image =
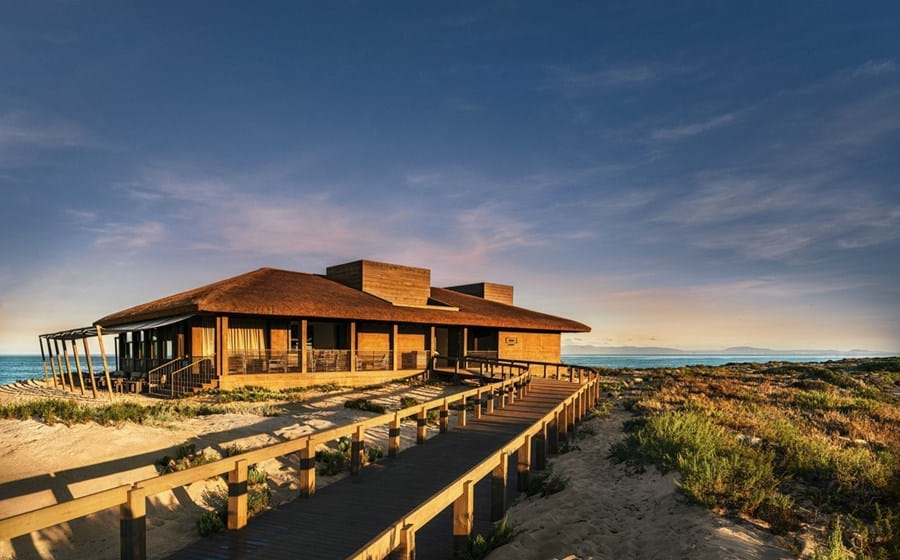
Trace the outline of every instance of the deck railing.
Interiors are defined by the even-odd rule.
[[[228,374],[284,373],[299,373],[301,369],[301,350],[279,350],[264,349],[253,351],[229,351],[228,358]]]
[[[146,558],[146,500],[150,496],[227,473],[230,491],[233,487],[239,495],[230,496],[228,502],[228,529],[238,529],[247,524],[246,482],[249,465],[294,453],[300,453],[300,491],[303,496],[313,496],[316,487],[315,452],[318,445],[345,437],[353,437],[350,475],[359,475],[366,430],[389,424],[388,453],[392,458],[399,453],[401,420],[416,417],[417,444],[425,443],[428,410],[441,409],[440,432],[447,432],[449,407],[458,402],[459,424],[465,426],[468,403],[473,402],[475,419],[526,396],[532,376],[527,367],[517,366],[518,374],[504,376],[498,381],[351,424],[318,431],[300,438],[281,442],[227,457],[210,463],[120,486],[16,515],[0,520],[0,540],[7,540],[121,505],[121,558],[130,560]],[[511,448],[526,449],[523,438],[527,438],[528,448],[537,425],[546,427],[554,413],[557,428],[564,429],[587,411],[588,401],[595,402],[599,395],[599,379],[586,369],[580,389],[552,412],[489,458],[407,515],[355,554],[353,558],[383,558],[396,548],[402,548],[407,558],[414,547],[415,532],[463,493],[471,492],[475,481],[496,467]],[[174,374],[178,375],[198,365],[196,361]],[[454,534],[461,530],[454,524]]]
[[[307,349],[307,372],[325,372],[350,371],[350,366],[352,355],[351,351],[347,349]]]

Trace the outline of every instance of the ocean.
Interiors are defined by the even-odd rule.
[[[701,355],[563,355],[563,361],[570,364],[619,368],[679,367],[690,365],[721,365],[731,362],[757,362],[762,363],[772,361],[795,362],[817,362],[842,359],[847,356],[765,355],[758,356],[740,355]],[[40,356],[28,355],[0,355],[0,385],[12,383],[20,379],[43,378],[43,373]],[[102,372],[102,364],[98,356],[92,356],[92,362],[95,372]],[[115,357],[109,357],[108,362],[111,369],[115,369]],[[82,356],[82,368],[86,371],[85,362]]]
[[[32,379],[40,379],[44,376],[40,355],[0,355],[0,385],[13,383],[19,380]],[[92,356],[92,363],[95,373],[102,372],[102,362],[100,356]],[[116,362],[114,357],[108,357],[107,362],[111,370],[115,369]],[[79,356],[83,372],[87,372],[86,362],[83,356]],[[74,358],[70,355],[70,362],[73,372],[75,367]]]

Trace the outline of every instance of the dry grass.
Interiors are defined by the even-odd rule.
[[[838,516],[844,519],[841,538],[849,557],[876,558],[900,555],[900,523],[892,522],[900,516],[900,384],[900,359],[839,360],[822,364],[734,364],[721,367],[702,366],[671,369],[640,370],[641,384],[615,387],[630,408],[642,415],[627,427],[631,433],[624,443],[613,449],[613,456],[634,465],[651,464],[681,472],[681,489],[694,500],[709,507],[766,520],[774,532],[795,532],[803,524],[811,530],[822,530]]]

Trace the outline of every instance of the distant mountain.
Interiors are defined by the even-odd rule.
[[[872,356],[888,356],[897,355],[896,352],[875,351],[863,349],[854,349],[847,351],[828,349],[801,349],[781,350],[748,346],[737,346],[720,349],[689,351],[680,349],[663,347],[621,346],[598,346],[581,344],[583,345],[563,345],[562,354],[609,355],[736,355],[759,356],[777,355],[818,356],[855,356],[859,357]]]

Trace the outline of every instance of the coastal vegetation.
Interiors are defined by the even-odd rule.
[[[611,448],[611,458],[637,468],[652,464],[663,471],[678,470],[680,490],[690,499],[712,509],[766,522],[772,532],[785,535],[804,530],[818,536],[820,558],[900,558],[900,427],[900,358],[837,361],[818,364],[733,364],[720,367],[698,366],[673,369],[641,370],[632,382],[613,381],[611,393],[639,415],[625,423],[626,438]]]
[[[102,405],[87,404],[70,399],[56,398],[45,398],[0,405],[0,419],[8,419],[25,420],[34,419],[47,424],[63,423],[69,425],[92,422],[102,425],[113,425],[125,422],[144,423],[151,421],[163,422],[208,415],[228,413],[229,409],[221,405],[205,403],[188,403],[176,401],[166,401],[151,405],[144,405],[131,401],[125,401]]]

